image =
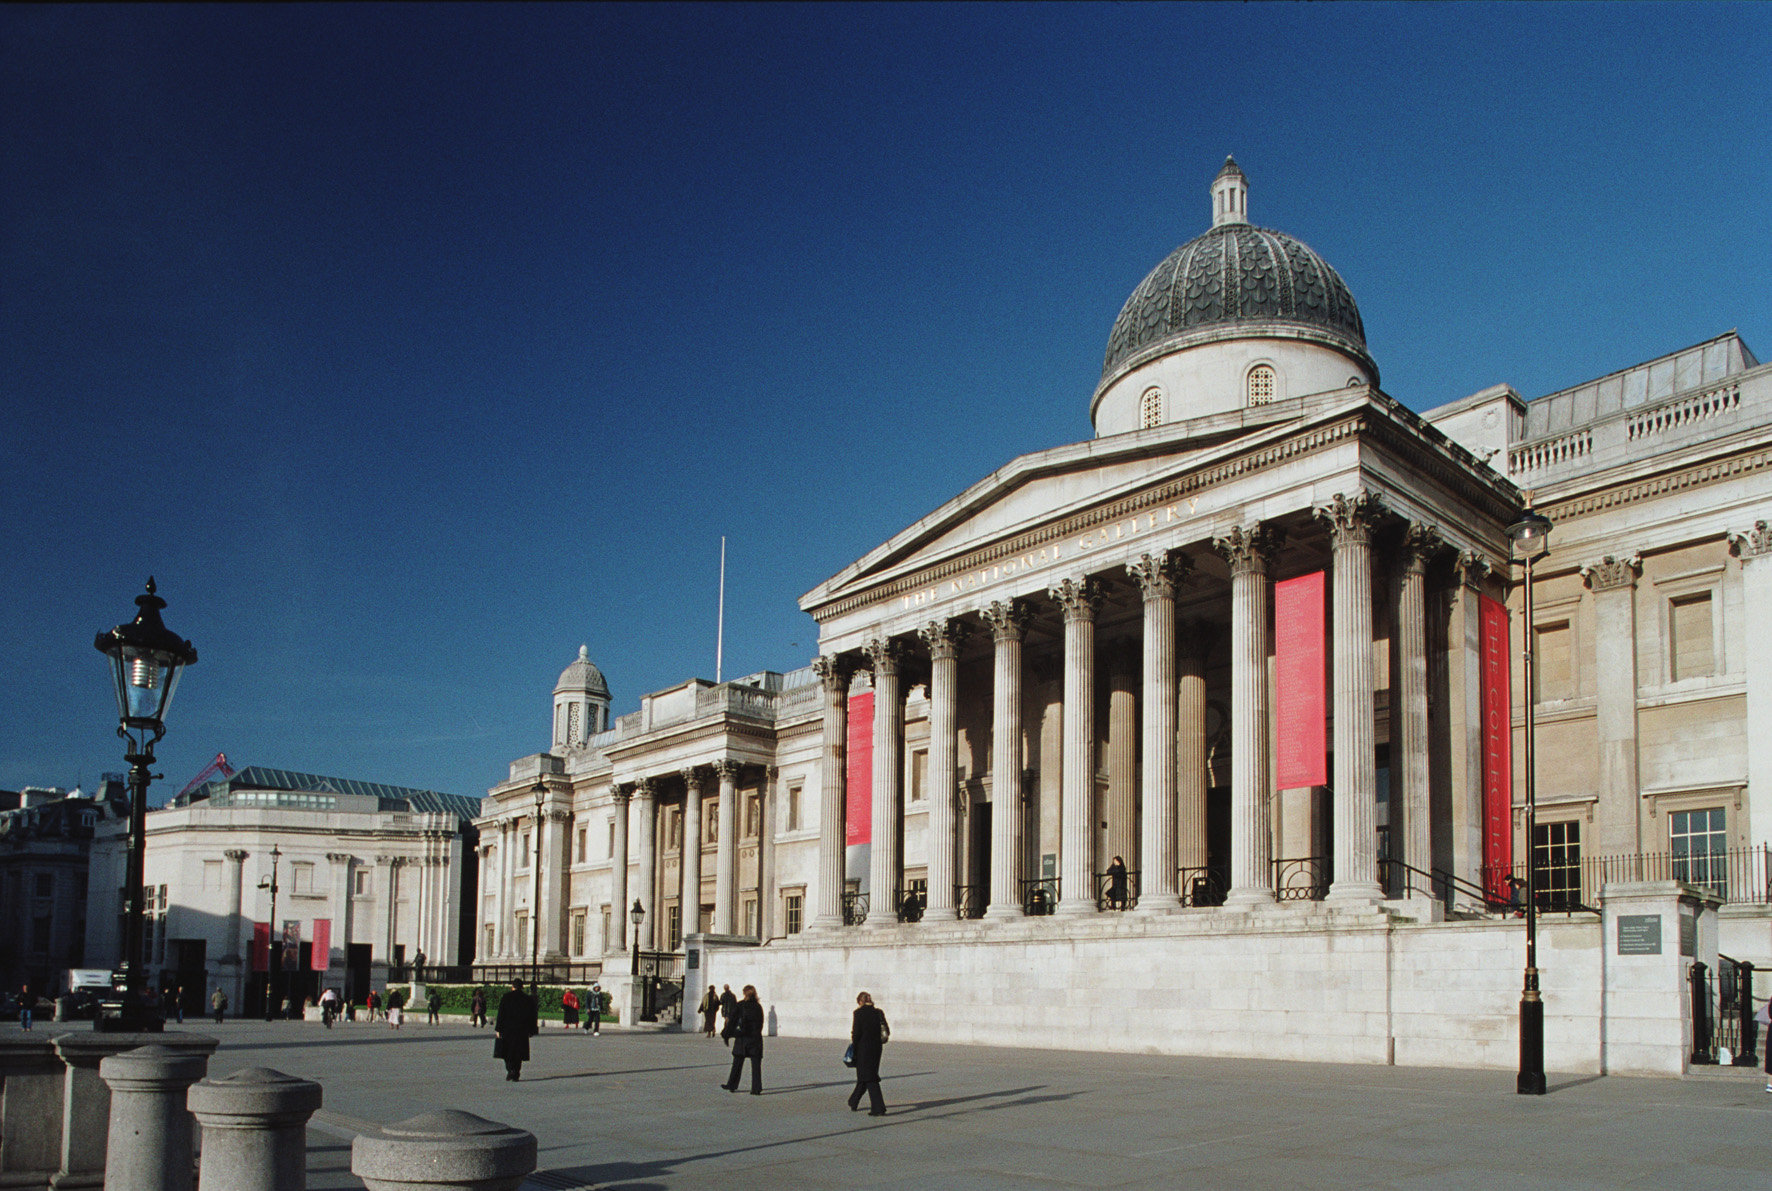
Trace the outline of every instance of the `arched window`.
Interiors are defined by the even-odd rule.
[[[1142,396],[1140,410],[1140,428],[1150,428],[1160,425],[1163,420],[1163,396],[1160,388],[1153,387],[1146,390]]]
[[[1276,373],[1272,366],[1261,363],[1250,370],[1247,379],[1247,405],[1252,406],[1264,405],[1272,402],[1275,398]]]

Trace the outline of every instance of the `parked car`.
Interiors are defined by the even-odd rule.
[[[64,995],[60,1000],[58,1008],[58,1020],[64,1021],[81,1020],[93,1020],[98,1016],[101,997],[95,989],[79,989]]]

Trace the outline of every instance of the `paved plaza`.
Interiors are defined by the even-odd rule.
[[[847,1112],[840,1043],[796,1039],[769,1039],[762,1098],[721,1092],[729,1058],[723,1044],[696,1035],[608,1032],[597,1038],[545,1030],[521,1084],[506,1084],[486,1030],[409,1022],[399,1033],[383,1025],[227,1022],[211,1073],[263,1065],[321,1081],[326,1104],[310,1132],[310,1183],[315,1190],[361,1186],[347,1174],[352,1132],[442,1107],[459,1108],[533,1131],[540,1141],[540,1166],[525,1191],[604,1187],[635,1191],[794,1191],[831,1188],[979,1189],[1049,1187],[1285,1189],[1324,1187],[1474,1189],[1654,1187],[1730,1191],[1772,1187],[1772,1101],[1755,1072],[1724,1071],[1685,1080],[1552,1076],[1550,1096],[1536,1100],[1514,1096],[1512,1072],[1343,1066],[931,1045],[896,1039],[887,1049],[884,1085],[891,1112],[883,1120]]]

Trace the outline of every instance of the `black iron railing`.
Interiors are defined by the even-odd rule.
[[[1381,856],[1378,862],[1378,877],[1380,886],[1386,898],[1400,898],[1416,895],[1424,896],[1435,900],[1442,900],[1442,884],[1435,873],[1417,868],[1401,860]]]
[[[1055,911],[1060,897],[1060,878],[1036,878],[1020,880],[1021,903],[1024,913],[1030,916],[1052,915]]]
[[[1095,874],[1098,910],[1124,911],[1135,908],[1138,900],[1140,870],[1128,870],[1122,873],[1099,872]]]
[[[920,922],[927,907],[927,899],[920,888],[911,887],[897,891],[894,898],[897,920],[906,923]]]
[[[1312,857],[1282,858],[1273,860],[1273,886],[1276,899],[1282,902],[1293,901],[1322,900],[1327,894],[1332,878],[1331,858],[1314,856]]]
[[[983,885],[955,885],[955,901],[957,917],[964,919],[978,919],[983,917],[988,906],[988,888]]]
[[[1555,911],[1588,909],[1595,905],[1607,883],[1646,881],[1681,881],[1708,889],[1727,904],[1772,905],[1772,849],[1763,845],[1703,852],[1671,851],[1583,857],[1570,848],[1563,851],[1558,863],[1538,865],[1533,874],[1540,908]],[[1511,866],[1486,866],[1482,873],[1490,901],[1515,901],[1508,894],[1510,877],[1523,887],[1527,867],[1523,860]]]
[[[845,926],[859,926],[865,922],[870,912],[870,898],[867,892],[845,892],[843,896],[843,920]]]
[[[1184,906],[1193,907],[1210,907],[1223,906],[1229,886],[1228,874],[1221,868],[1213,866],[1181,867],[1178,872],[1178,890]]]
[[[538,965],[502,962],[494,964],[475,964],[467,966],[444,966],[424,965],[422,977],[411,974],[414,968],[389,968],[389,982],[404,982],[414,979],[440,984],[463,983],[505,984],[514,979],[523,979],[527,984],[532,978],[542,985],[587,985],[601,979],[605,971],[601,962],[581,963],[543,963]]]

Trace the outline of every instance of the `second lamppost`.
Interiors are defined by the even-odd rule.
[[[267,1022],[275,1019],[280,999],[276,994],[277,974],[283,967],[283,938],[278,927],[276,909],[279,889],[278,874],[281,851],[274,842],[270,854],[273,864],[271,875],[267,878],[261,878],[258,888],[270,892],[270,907],[266,947],[267,967],[265,1018]]]
[[[1523,1095],[1543,1095],[1547,1091],[1544,1065],[1544,1015],[1536,957],[1537,887],[1532,852],[1535,830],[1535,637],[1533,617],[1533,566],[1547,551],[1552,522],[1531,508],[1529,492],[1520,519],[1508,527],[1513,556],[1524,565],[1523,614],[1523,641],[1525,829],[1526,957],[1520,1013],[1520,1064],[1516,1091]]]
[[[630,920],[634,928],[634,937],[631,973],[634,977],[639,975],[640,936],[640,928],[645,918],[645,912],[640,900],[636,898],[630,913]]]
[[[547,790],[545,783],[539,781],[532,791],[535,796],[535,810],[534,821],[535,843],[533,891],[530,929],[532,944],[532,971],[531,988],[537,987],[539,980],[539,953],[541,897],[541,883],[543,806]]]

